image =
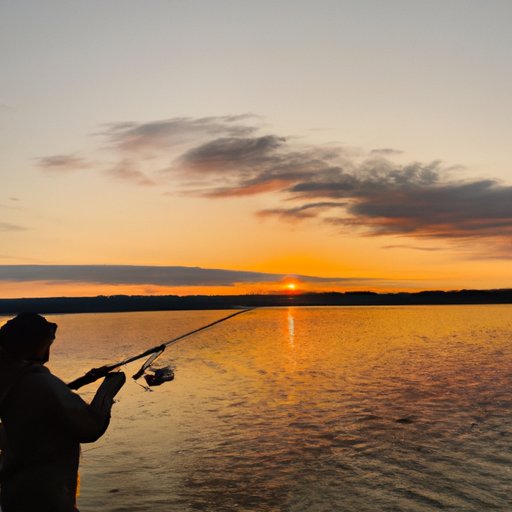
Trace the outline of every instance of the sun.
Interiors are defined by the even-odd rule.
[[[296,283],[290,282],[285,285],[287,290],[291,291],[295,291],[297,288],[297,287]]]

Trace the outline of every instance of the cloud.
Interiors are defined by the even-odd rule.
[[[160,162],[165,162],[164,169],[173,161],[177,154],[186,152],[191,146],[196,146],[202,141],[207,141],[215,137],[244,137],[256,131],[258,127],[248,125],[246,121],[258,119],[250,113],[241,115],[194,118],[177,118],[141,123],[132,122],[112,123],[103,125],[102,130],[94,134],[101,139],[101,149],[115,155],[116,163],[95,162],[95,167],[105,174],[118,180],[142,186],[154,185],[162,179],[157,179],[162,170],[160,164],[148,166],[147,162],[158,158]],[[46,171],[71,171],[92,167],[92,164],[73,154],[57,154],[35,159],[39,168]],[[108,160],[112,160],[111,155]]]
[[[141,171],[135,168],[134,163],[128,160],[123,160],[125,161],[120,162],[114,167],[105,171],[105,173],[114,178],[119,180],[132,182],[139,185],[146,186],[152,186],[156,184],[155,181],[149,178]]]
[[[431,238],[465,239],[498,238],[512,235],[512,187],[502,185],[492,180],[485,180],[469,182],[452,182],[439,179],[425,180],[421,177],[422,169],[417,174],[404,181],[388,180],[389,174],[380,179],[368,181],[364,180],[360,181],[348,191],[331,186],[310,189],[307,185],[295,187],[303,192],[304,197],[350,198],[351,202],[347,209],[348,216],[328,219],[331,223],[364,228],[372,235],[393,234]]]
[[[336,226],[342,231],[369,236],[397,235],[410,238],[447,239],[459,247],[464,243],[476,246],[485,242],[493,254],[508,254],[512,232],[512,187],[493,179],[462,179],[462,174],[438,161],[399,164],[392,160],[400,151],[389,148],[376,148],[367,153],[350,151],[341,147],[302,144],[296,139],[265,131],[255,116],[246,114],[238,116],[223,116],[196,118],[174,118],[141,123],[114,123],[107,125],[98,133],[103,147],[116,162],[103,168],[103,173],[139,185],[173,186],[173,193],[218,199],[260,195],[267,195],[268,206],[254,213],[259,216],[297,222],[310,219]],[[73,155],[55,155],[39,159],[39,167],[50,170],[79,168],[88,164]]]
[[[206,172],[211,170],[218,172],[235,170],[239,172],[245,170],[251,170],[255,167],[275,162],[275,152],[285,144],[285,139],[272,135],[267,135],[260,137],[229,137],[219,138],[192,149],[185,153],[181,159],[182,165],[195,171]]]
[[[370,153],[374,155],[391,156],[395,156],[403,154],[403,151],[390,148],[380,148],[378,149],[372,149]]]
[[[197,267],[169,266],[136,266],[114,265],[0,265],[0,281],[28,281],[52,281],[109,284],[137,284],[165,286],[228,286],[241,283],[279,282],[290,275],[280,274],[218,269],[208,269]],[[344,278],[338,277],[326,278],[314,276],[294,275],[299,281],[315,283],[333,283],[337,282],[352,283],[367,282],[373,280],[365,278]]]
[[[90,167],[91,165],[82,158],[72,154],[58,154],[49,156],[37,158],[36,159],[38,167],[45,171],[60,172],[67,172],[85,169]]]
[[[334,202],[318,202],[316,203],[307,203],[298,207],[288,208],[277,208],[257,211],[257,216],[264,217],[275,216],[291,222],[299,221],[310,218],[316,217],[320,211],[335,208],[342,208],[346,206],[346,203]]]
[[[256,127],[248,126],[243,122],[256,117],[250,114],[242,114],[244,115],[195,118],[175,118],[144,123],[129,122],[125,123],[113,123],[106,125],[104,130],[97,134],[104,138],[111,147],[124,153],[134,153],[138,155],[152,156],[169,151],[173,148],[184,144],[192,140],[196,142],[209,137],[226,136],[238,137],[247,135],[255,131]]]
[[[443,250],[443,248],[439,247],[425,247],[403,244],[395,244],[393,245],[386,245],[381,247],[384,249],[407,249],[421,251],[430,252],[434,252]]]
[[[313,174],[320,172],[327,173],[335,170],[337,164],[352,165],[338,150],[315,147],[295,147],[285,138],[272,134],[262,136],[240,137],[228,137],[218,138],[191,148],[177,159],[172,169],[185,176],[202,177],[204,185],[211,184],[210,188],[198,188],[195,192],[199,195],[215,198],[231,197],[260,194],[275,191],[285,191],[288,187],[307,179]],[[336,165],[332,163],[332,170],[329,163],[331,159],[337,159]]]
[[[42,261],[35,258],[27,257],[22,257],[14,255],[2,254],[0,254],[0,259],[9,260],[33,262],[39,262]]]
[[[299,220],[316,216],[322,221],[352,229],[358,229],[365,234],[376,235],[400,235],[421,238],[444,238],[456,240],[493,239],[501,246],[506,238],[512,237],[512,188],[495,180],[452,180],[449,172],[438,162],[427,164],[416,163],[400,167],[380,158],[366,160],[347,172],[341,167],[335,168],[326,163],[325,168],[308,173],[303,171],[303,178],[281,190],[283,198],[296,203],[290,207],[261,210],[258,214],[266,216],[273,215],[282,218],[292,218]],[[323,203],[324,208],[309,209],[309,204]],[[331,208],[336,208],[338,213],[324,215]],[[259,177],[265,183],[266,177],[264,171]],[[259,179],[252,177],[253,186]]]
[[[28,229],[25,227],[9,223],[1,222],[0,223],[0,231],[24,231]]]
[[[244,196],[248,196],[275,191],[280,191],[293,181],[285,178],[269,178],[264,181],[257,183],[250,183],[250,180],[242,186],[224,187],[219,187],[212,189],[201,190],[195,192],[205,197],[216,198]]]

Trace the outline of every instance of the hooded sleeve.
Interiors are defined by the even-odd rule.
[[[84,401],[78,394],[71,391],[65,383],[47,371],[38,373],[32,376],[32,383],[33,389],[36,387],[50,394],[57,414],[65,425],[72,436],[76,438],[78,442],[83,443],[94,442],[104,434],[109,424],[114,397],[124,382],[120,384],[121,378],[113,379],[106,379],[99,388],[95,396],[90,404]]]

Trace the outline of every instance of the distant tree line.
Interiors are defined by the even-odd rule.
[[[182,296],[171,295],[163,296],[135,296],[117,295],[113,296],[2,299],[0,299],[0,314],[14,314],[25,311],[32,311],[46,314],[55,313],[118,312],[140,311],[222,309],[229,309],[243,307],[312,306],[420,305],[477,304],[512,304],[512,289],[493,290],[425,291],[414,293],[377,293],[369,291],[314,293],[297,293],[268,295]]]

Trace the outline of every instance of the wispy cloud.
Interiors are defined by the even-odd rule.
[[[386,245],[381,247],[384,249],[405,249],[421,251],[430,252],[442,251],[445,248],[437,247],[426,247],[404,244],[396,244],[392,245]]]
[[[385,147],[358,154],[340,147],[300,144],[296,139],[263,131],[258,119],[250,115],[197,118],[177,118],[141,123],[118,123],[105,125],[100,133],[101,147],[116,158],[116,164],[103,168],[103,172],[120,179],[140,185],[157,184],[164,187],[171,182],[181,193],[214,199],[268,194],[269,206],[255,213],[261,217],[275,217],[282,220],[299,222],[310,219],[336,226],[341,230],[373,236],[392,235],[413,238],[446,239],[456,243],[487,244],[490,253],[508,256],[512,232],[512,186],[493,179],[464,179],[459,168],[458,174],[439,161],[399,164],[392,160],[400,151]],[[83,160],[72,155],[56,155],[39,159],[40,168],[56,170],[86,165]]]
[[[9,223],[1,222],[0,223],[0,231],[23,231],[27,230],[27,228],[19,225]]]
[[[145,157],[157,156],[163,153],[167,153],[173,149],[191,141],[196,142],[210,137],[227,136],[238,137],[245,136],[256,131],[256,127],[245,124],[245,122],[256,117],[248,114],[243,115],[196,118],[175,118],[142,123],[131,122],[107,124],[99,134],[111,148],[124,153],[130,153]]]
[[[310,218],[314,218],[323,210],[329,210],[335,208],[344,208],[347,203],[339,202],[319,202],[315,203],[308,203],[292,208],[277,208],[257,211],[257,215],[261,217],[276,216],[288,221],[295,222]]]
[[[106,170],[105,173],[110,176],[116,179],[133,183],[144,186],[152,186],[156,184],[154,180],[150,179],[146,174],[136,168],[136,163],[127,160],[123,160],[117,164],[112,168]]]
[[[133,122],[111,123],[104,125],[101,130],[93,135],[99,137],[101,148],[113,155],[117,162],[113,165],[98,165],[104,174],[116,179],[143,186],[161,184],[166,182],[163,171],[175,170],[179,168],[178,161],[184,162],[178,155],[184,155],[192,148],[197,148],[203,143],[218,137],[244,137],[257,131],[258,127],[247,124],[249,120],[254,121],[258,117],[250,114],[196,118],[175,118],[141,123]]]
[[[379,149],[374,149],[370,151],[370,154],[374,155],[378,155],[387,156],[389,157],[403,154],[403,151],[395,149],[389,148],[377,148]]]
[[[216,269],[208,269],[197,267],[169,266],[136,266],[114,265],[0,265],[0,281],[46,281],[71,282],[109,284],[126,284],[169,286],[229,286],[240,283],[252,283],[279,282],[290,275],[282,274]],[[304,282],[317,283],[346,283],[355,284],[379,280],[365,278],[323,277],[299,275],[294,275],[294,277]]]
[[[36,159],[38,167],[45,171],[58,172],[68,172],[86,169],[91,167],[91,164],[84,160],[84,159],[73,154],[58,154],[49,156],[37,158]]]
[[[0,259],[6,260],[21,261],[25,261],[34,263],[38,262],[42,262],[36,258],[26,257],[21,257],[16,255],[0,254]]]

